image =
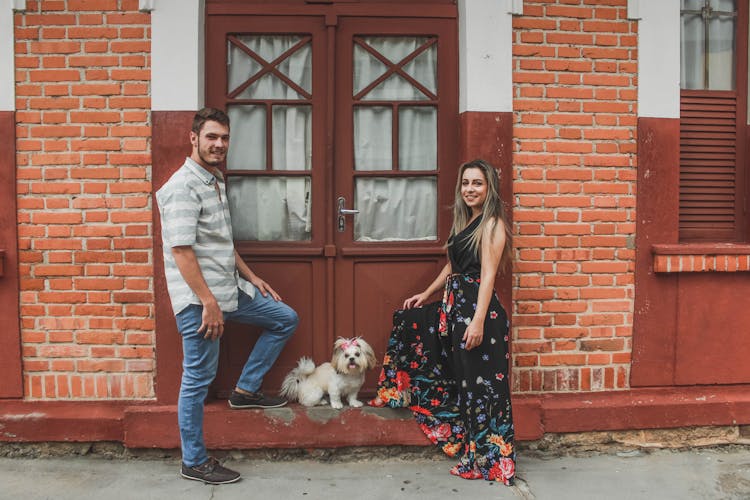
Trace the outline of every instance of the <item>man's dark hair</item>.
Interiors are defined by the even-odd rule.
[[[208,121],[214,121],[219,123],[228,127],[230,126],[230,120],[227,114],[223,111],[219,109],[209,107],[205,107],[195,114],[191,129],[194,133],[199,134],[204,124]]]

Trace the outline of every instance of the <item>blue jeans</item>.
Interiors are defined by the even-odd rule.
[[[208,460],[203,434],[204,403],[210,386],[217,372],[220,340],[207,340],[196,330],[201,326],[203,306],[193,304],[176,314],[177,326],[183,338],[183,372],[178,403],[178,419],[181,438],[183,461],[189,467],[200,465]],[[274,363],[286,342],[296,329],[298,317],[294,310],[282,302],[276,302],[269,294],[266,298],[257,290],[253,300],[239,288],[238,307],[236,311],[223,313],[225,320],[264,327],[243,369],[236,387],[251,392],[258,391],[264,376]]]

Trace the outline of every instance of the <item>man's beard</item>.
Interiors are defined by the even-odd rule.
[[[221,164],[226,156],[226,152],[223,153],[221,159],[217,160],[212,160],[207,157],[208,154],[210,154],[210,147],[208,150],[204,150],[201,145],[200,139],[198,139],[198,144],[197,151],[200,158],[206,165],[213,166],[217,166]]]

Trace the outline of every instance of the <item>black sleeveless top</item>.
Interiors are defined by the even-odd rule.
[[[481,269],[480,256],[472,250],[470,243],[470,238],[472,233],[481,222],[482,216],[480,215],[468,225],[460,232],[448,241],[448,253],[451,264],[452,273],[465,274],[479,274]]]

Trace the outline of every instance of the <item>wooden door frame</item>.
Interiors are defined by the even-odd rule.
[[[3,330],[0,334],[0,398],[23,398],[23,377],[20,330],[20,286],[18,263],[17,203],[16,180],[15,141],[15,111],[0,111],[0,137],[4,137],[6,147],[0,149],[0,315],[5,318]]]

